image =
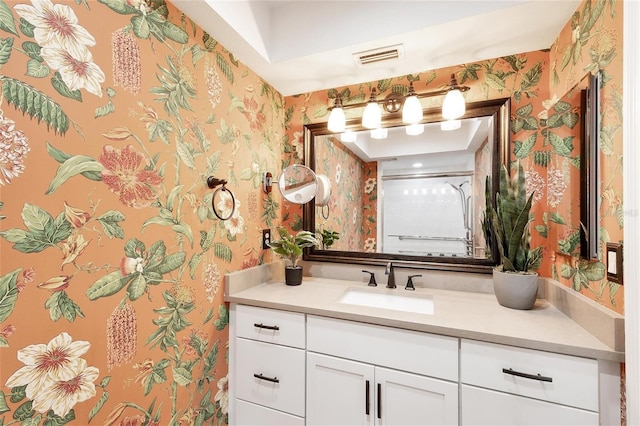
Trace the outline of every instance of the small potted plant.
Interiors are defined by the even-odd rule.
[[[285,228],[281,227],[278,231],[280,239],[272,242],[268,245],[274,250],[274,252],[284,258],[287,263],[285,270],[285,284],[294,286],[300,285],[302,281],[303,271],[298,262],[303,253],[303,249],[308,247],[317,246],[321,244],[315,234],[309,231],[299,231],[295,236],[289,233]]]
[[[516,309],[530,309],[534,306],[537,295],[538,285],[538,274],[534,270],[539,267],[542,259],[542,247],[530,249],[530,211],[534,193],[527,197],[526,193],[525,178],[522,166],[518,162],[518,168],[513,178],[509,179],[507,168],[503,165],[500,175],[500,188],[496,195],[496,206],[492,204],[491,197],[487,197],[487,209],[490,219],[491,236],[496,240],[501,264],[494,269],[493,276],[494,292],[499,303],[504,306]]]

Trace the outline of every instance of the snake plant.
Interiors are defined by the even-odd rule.
[[[493,207],[490,197],[486,197],[491,217],[491,233],[496,240],[501,262],[502,270],[506,272],[528,272],[539,267],[542,259],[542,246],[530,249],[530,238],[529,225],[531,220],[530,213],[534,192],[527,197],[526,193],[525,176],[522,166],[519,162],[515,175],[510,179],[505,165],[503,165],[500,174],[500,188],[496,195],[496,205]]]

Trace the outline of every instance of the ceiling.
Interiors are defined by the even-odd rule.
[[[245,64],[282,94],[288,96],[398,76],[525,52],[549,48],[580,3],[580,0],[352,0],[262,0],[258,1],[236,0],[172,0],[174,4]],[[357,65],[353,54],[388,46],[398,46],[399,58],[367,65]]]

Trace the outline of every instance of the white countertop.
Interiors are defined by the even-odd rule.
[[[534,309],[526,311],[510,309],[499,305],[493,294],[426,288],[418,288],[413,292],[408,292],[402,287],[387,290],[384,285],[369,287],[363,282],[305,276],[301,286],[288,286],[278,279],[251,286],[239,286],[228,290],[224,300],[229,302],[304,313],[458,337],[604,360],[624,361],[624,352],[615,351],[544,299],[538,299]],[[347,290],[353,287],[371,291],[386,292],[401,295],[427,295],[433,298],[435,312],[431,315],[419,314],[340,303],[338,301]]]

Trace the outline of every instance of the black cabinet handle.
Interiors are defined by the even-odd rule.
[[[253,374],[254,377],[259,379],[262,380],[268,381],[274,383],[279,383],[279,379],[276,377],[271,378],[271,377],[264,376],[261,374]]]
[[[273,326],[265,325],[261,323],[254,323],[254,327],[264,329],[278,331],[279,329],[279,327],[277,326]]]
[[[365,389],[365,414],[368,416],[370,413],[370,384],[369,380],[366,380]]]
[[[381,396],[381,385],[379,382],[377,385],[377,418],[379,419],[383,418],[381,416],[381,403],[382,405]]]
[[[546,382],[551,382],[554,380],[550,377],[546,377],[539,374],[535,375],[521,372],[510,369],[512,368],[507,369],[503,368],[502,371],[503,373],[508,374],[519,377],[535,380]]]

